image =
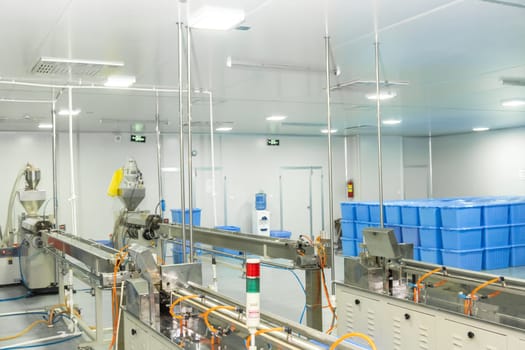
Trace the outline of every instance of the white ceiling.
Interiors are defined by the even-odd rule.
[[[525,108],[505,109],[500,104],[501,100],[525,96],[525,86],[503,86],[501,77],[525,77],[525,0],[508,0],[511,6],[480,0],[381,0],[373,1],[351,0],[190,0],[180,3],[175,0],[48,0],[3,0],[0,15],[0,78],[24,82],[100,84],[104,78],[72,80],[65,76],[44,76],[31,73],[31,69],[41,56],[122,61],[126,64],[118,73],[136,75],[136,87],[178,87],[177,20],[186,21],[187,15],[204,4],[243,8],[247,14],[245,24],[251,29],[222,32],[194,30],[192,37],[192,87],[213,92],[215,122],[232,125],[236,133],[317,135],[326,122],[325,64],[324,39],[326,27],[331,39],[333,63],[340,67],[341,75],[333,78],[332,85],[351,80],[374,80],[374,19],[376,13],[381,54],[381,79],[392,81],[409,81],[409,86],[392,86],[398,97],[382,104],[383,118],[403,119],[401,125],[384,127],[384,133],[403,135],[437,135],[468,132],[474,127],[487,126],[493,129],[525,126]],[[154,131],[155,94],[148,92],[73,89],[73,105],[83,110],[75,124],[81,131],[129,131],[133,121],[144,121],[147,131]],[[50,121],[50,103],[11,103],[1,99],[51,100],[54,95],[52,89],[0,84],[0,130],[36,130],[37,121]],[[367,100],[363,95],[376,87],[359,85],[332,91],[332,122],[340,135],[372,132],[376,121],[375,102]],[[159,103],[163,131],[177,131],[178,122],[178,94],[160,94]],[[192,118],[201,125],[194,130],[201,132],[209,131],[209,95],[195,94]],[[235,61],[308,67],[309,71],[236,68],[227,68],[225,62],[229,55]],[[289,116],[284,123],[268,123],[264,117],[277,113]],[[58,108],[66,106],[68,101],[66,92],[58,99]],[[66,121],[60,118],[59,129],[66,129]]]

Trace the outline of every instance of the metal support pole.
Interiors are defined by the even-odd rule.
[[[164,216],[164,204],[162,180],[161,155],[161,150],[160,127],[160,121],[159,104],[159,100],[158,91],[155,95],[156,103],[155,123],[156,131],[157,153],[157,167],[158,187],[159,203],[162,219]]]
[[[185,185],[184,146],[184,137],[183,128],[184,124],[183,109],[183,97],[182,93],[183,89],[182,64],[183,57],[182,52],[182,24],[179,20],[178,25],[178,55],[179,65],[178,69],[179,87],[179,143],[180,171],[179,175],[180,179],[180,193],[181,209],[182,239],[183,245],[182,252],[183,262],[186,262],[186,248],[185,250],[186,240],[185,215]]]
[[[187,97],[188,143],[188,188],[189,196],[188,201],[190,214],[189,217],[189,238],[190,250],[189,263],[193,262],[193,184],[192,143],[192,118],[191,109],[192,105],[191,100],[191,30],[189,26],[187,26],[187,63]],[[186,245],[184,241],[184,250]]]
[[[57,96],[54,95],[54,89],[53,91],[53,96],[52,109],[51,113],[52,115],[52,166],[53,188],[53,213],[55,224],[56,226],[58,223],[58,185],[57,178],[58,174],[57,169],[57,142],[56,119],[56,101],[63,91],[61,89]]]
[[[380,227],[383,228],[384,226],[384,218],[383,195],[382,156],[381,128],[380,89],[380,83],[379,78],[380,74],[379,69],[379,47],[377,30],[376,29],[375,44],[375,66],[376,88],[376,100],[377,122],[377,131],[378,153],[378,177],[379,185],[378,183],[379,197],[380,219]]]
[[[333,283],[335,280],[335,242],[333,225],[334,227],[333,188],[333,176],[332,171],[333,167],[332,162],[332,140],[331,133],[332,135],[331,118],[331,101],[330,76],[331,72],[330,67],[330,38],[327,34],[325,37],[326,73],[326,88],[327,106],[328,150],[328,180],[329,220],[328,231],[330,236],[331,264],[331,280],[332,282],[331,287],[332,295],[335,295],[335,284]]]
[[[320,269],[313,269],[311,270],[305,270],[306,314],[307,326],[321,331],[323,330],[322,307],[321,273]]]
[[[312,190],[313,192],[312,185],[313,170],[314,169],[310,168],[309,173],[309,207],[308,205],[309,213],[309,219],[310,237],[313,241],[314,238],[313,225],[313,200],[312,195],[313,197]]]
[[[96,343],[101,344],[104,342],[104,337],[103,318],[104,314],[103,313],[103,307],[102,296],[103,298],[102,288],[97,286],[94,287],[95,295],[95,306],[96,328]]]
[[[69,121],[69,147],[70,169],[70,183],[71,197],[70,197],[72,212],[72,234],[76,236],[77,234],[78,236],[77,219],[76,190],[75,171],[74,145],[73,142],[73,114],[72,89],[70,86],[68,89]]]
[[[58,304],[62,304],[64,302],[65,298],[65,293],[64,274],[63,267],[58,259],[59,258],[55,258],[55,263],[58,267],[58,277]]]
[[[428,190],[429,198],[433,198],[433,168],[432,147],[432,137],[433,136],[429,135],[428,140],[428,144],[429,160],[428,164],[429,164],[428,170],[429,174],[428,179],[429,183],[428,186]]]

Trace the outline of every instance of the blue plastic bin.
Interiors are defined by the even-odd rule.
[[[215,250],[223,252],[227,254],[236,255],[241,255],[244,253],[240,251],[227,248],[219,247],[213,247]],[[233,232],[240,232],[240,227],[236,226],[216,226],[215,229]]]
[[[521,202],[516,202],[518,203],[512,203],[510,204],[509,213],[509,222],[512,224],[519,224],[524,223],[525,225],[525,203]]]
[[[393,204],[385,204],[384,209],[385,207],[385,221],[389,224],[398,225],[402,223],[401,218],[401,206],[398,204],[391,203]]]
[[[402,242],[405,243],[412,243],[416,247],[420,246],[419,229],[418,227],[410,226],[401,226],[402,236]]]
[[[496,203],[490,202],[484,205],[482,211],[482,224],[487,226],[492,225],[504,225],[509,223],[509,205],[506,203]]]
[[[201,216],[201,209],[199,208],[194,208],[192,212],[192,222],[193,226],[200,226]],[[171,209],[172,217],[172,222],[177,223],[182,223],[182,210],[180,209]],[[190,209],[186,209],[185,212],[185,224],[188,225],[189,223],[189,217]]]
[[[456,206],[445,206],[441,208],[442,226],[446,228],[456,228],[477,227],[481,227],[481,207],[472,205],[466,206],[454,205]]]
[[[486,270],[505,268],[509,267],[510,259],[510,255],[511,251],[510,246],[503,246],[505,247],[500,247],[486,248],[484,253],[483,262],[483,269]]]
[[[483,244],[485,248],[501,247],[509,245],[509,234],[510,230],[508,225],[504,226],[485,227],[483,231]]]
[[[289,231],[285,231],[271,230],[270,233],[270,237],[288,239],[290,239],[292,233]]]
[[[379,204],[369,204],[369,208],[370,222],[377,223],[381,222],[380,221],[380,208]],[[384,211],[383,214],[383,218],[384,220],[385,215]]]
[[[421,261],[423,261],[435,264],[442,264],[442,251],[441,249],[429,248],[419,247],[420,253],[420,257]]]
[[[510,248],[511,253],[510,256],[510,266],[513,267],[521,266],[525,266],[525,245],[515,245]]]
[[[175,244],[174,242],[172,249],[173,263],[176,264],[184,263],[183,257],[182,244]],[[188,255],[190,254],[190,250],[188,246],[186,248],[186,254]]]
[[[357,202],[356,204],[355,202],[355,207],[356,219],[359,221],[370,222],[369,206],[367,203]]]
[[[341,209],[341,216],[343,220],[351,220],[355,221],[356,220],[356,216],[355,203],[351,202],[342,202],[340,203]]]
[[[414,247],[413,250],[413,260],[421,261],[419,260],[421,260],[420,249],[419,247]]]
[[[442,248],[442,238],[441,229],[436,227],[425,227],[421,226],[419,232],[420,246],[426,248],[433,248],[438,249]]]
[[[444,249],[442,252],[442,259],[443,265],[465,269],[479,271],[482,269],[483,263],[483,257],[484,249],[458,250],[448,250]]]
[[[514,225],[510,225],[510,244],[513,245],[520,245],[525,244],[525,224],[518,224]]]
[[[341,223],[342,237],[349,239],[356,239],[357,235],[356,234],[356,225],[354,221],[346,220],[341,219]]]
[[[96,240],[96,242],[107,247],[113,248],[114,246],[113,247],[113,242],[110,240]]]
[[[357,241],[354,239],[347,239],[343,237],[341,238],[342,246],[342,255],[345,256],[357,256],[358,254]]]
[[[401,208],[401,215],[402,223],[403,225],[407,225],[418,226],[419,224],[419,217],[418,206],[417,206],[413,204],[408,204],[406,205],[402,205]]]
[[[441,212],[441,208],[437,205],[425,204],[419,207],[419,217],[421,226],[436,227],[442,227]]]
[[[397,225],[394,225],[389,224],[385,225],[385,228],[388,228],[393,229],[397,242],[400,243],[402,242],[402,233],[401,226]]]
[[[483,228],[478,227],[476,228],[459,228],[455,229],[449,228],[442,228],[442,246],[444,249],[457,250],[463,250],[482,249],[482,238]]]

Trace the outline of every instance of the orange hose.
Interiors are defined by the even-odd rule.
[[[263,329],[257,330],[254,335],[255,336],[267,333],[273,332],[284,331],[284,327],[275,327],[277,328]],[[249,335],[246,339],[246,345],[247,349],[249,349],[251,341],[251,335]]]
[[[479,285],[471,291],[471,293],[466,297],[471,297],[466,299],[465,298],[464,307],[464,311],[465,315],[471,315],[472,313],[473,300],[476,300],[477,298],[476,294],[482,289],[492,284],[499,282],[501,279],[498,277],[496,277]],[[494,292],[488,295],[491,297],[499,295],[499,293],[498,292]]]
[[[196,295],[187,295],[189,296],[184,296],[179,298],[173,302],[170,306],[169,311],[170,314],[173,318],[182,319],[183,317],[174,313],[174,307],[181,302],[185,300],[198,298],[200,296]]]
[[[375,344],[372,339],[368,336],[364,334],[356,332],[351,332],[353,333],[348,333],[344,335],[337,340],[330,346],[329,350],[334,350],[341,343],[345,340],[349,338],[356,337],[363,339],[370,345],[371,349],[372,350],[377,350],[377,348]]]
[[[202,314],[205,323],[207,327],[212,333],[216,333],[217,331],[209,322],[208,317],[211,312],[221,309],[230,310],[234,310],[237,308],[233,306],[223,305],[218,305],[220,306],[215,306],[208,309]]]
[[[440,267],[426,273],[418,279],[418,280],[414,289],[414,294],[413,298],[414,302],[419,303],[420,292],[422,288],[421,283],[427,278],[434,274],[442,271],[443,269],[444,268]]]

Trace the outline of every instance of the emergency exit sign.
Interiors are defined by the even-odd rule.
[[[267,146],[279,146],[280,144],[280,140],[278,139],[267,139]]]
[[[131,142],[144,143],[146,142],[146,136],[139,135],[133,134],[131,134],[131,138],[130,140]]]

